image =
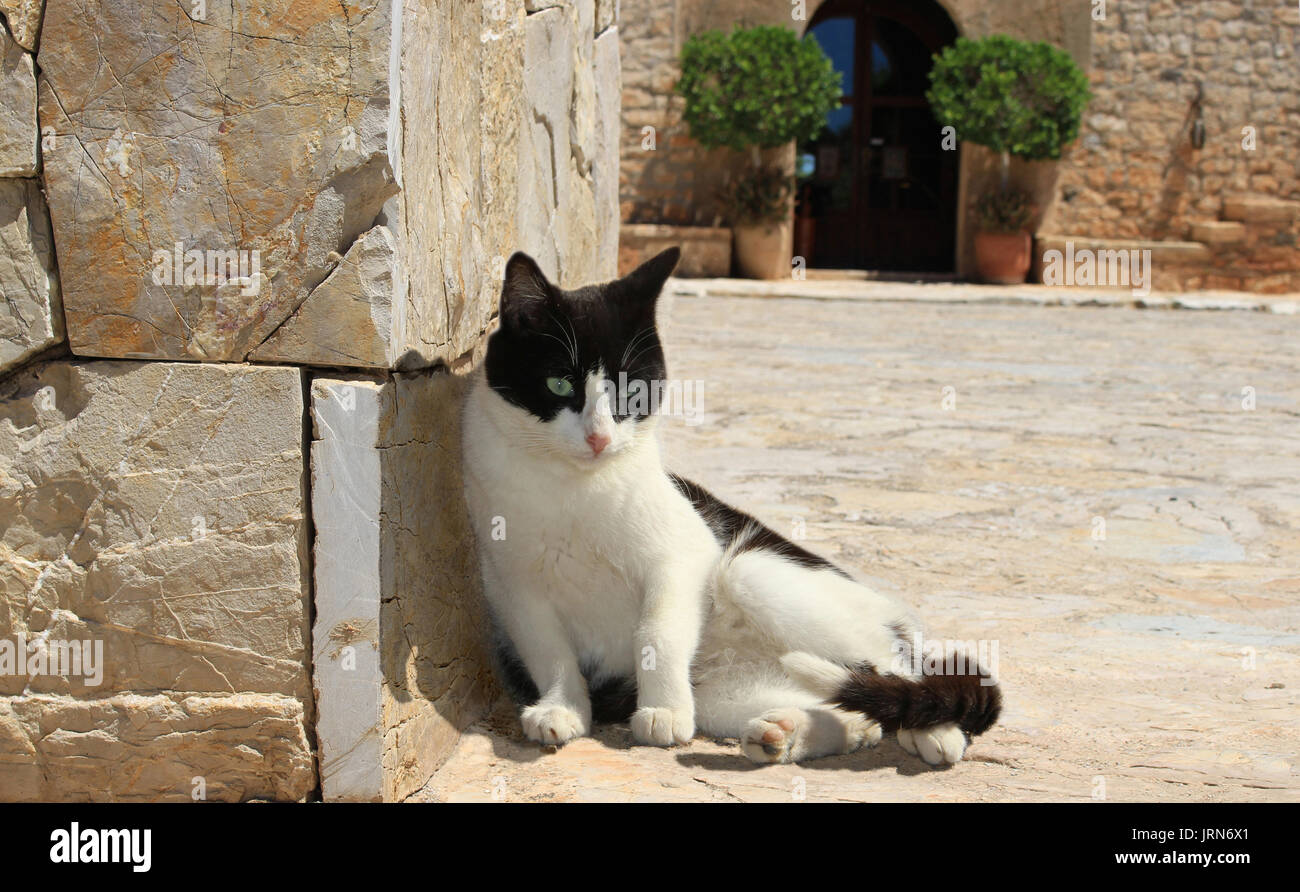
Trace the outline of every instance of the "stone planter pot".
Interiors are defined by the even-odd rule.
[[[980,231],[976,233],[974,242],[976,266],[980,279],[986,283],[1009,285],[1024,283],[1031,265],[1031,252],[1032,240],[1029,232],[1005,233]]]
[[[739,272],[743,277],[766,280],[777,280],[790,278],[793,249],[793,220],[787,219],[781,222],[752,225],[738,225],[733,227],[733,250]]]

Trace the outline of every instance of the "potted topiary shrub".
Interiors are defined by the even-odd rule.
[[[1032,237],[1027,228],[1034,213],[1026,195],[1010,186],[1010,160],[1013,155],[1026,160],[1059,160],[1062,149],[1077,137],[1082,111],[1091,97],[1087,78],[1066,52],[1042,42],[1030,43],[1000,34],[976,40],[961,38],[935,56],[927,98],[940,125],[954,127],[958,139],[986,146],[1000,156],[999,186],[978,198],[975,209],[979,225],[975,241],[977,271],[983,280],[1005,284],[1023,282],[1031,264]]]
[[[986,191],[975,203],[974,214],[978,228],[975,237],[975,246],[977,271],[983,281],[999,284],[1016,284],[1025,282],[1026,273],[1032,264],[1031,239],[1027,230],[1034,214],[1031,196],[1025,191],[1013,188]]]
[[[726,148],[746,154],[746,162],[720,185],[719,197],[733,230],[735,254],[742,275],[773,280],[791,275],[794,175],[785,163],[764,163],[764,153],[816,136],[841,97],[840,76],[815,40],[801,41],[789,28],[771,26],[734,29],[730,34],[710,30],[693,36],[682,46],[681,75],[676,90],[685,100],[684,118],[694,139],[706,148]]]
[[[778,165],[760,166],[725,180],[716,192],[725,214],[732,223],[735,256],[742,274],[752,278],[774,280],[790,275],[793,247],[792,197],[795,178]]]

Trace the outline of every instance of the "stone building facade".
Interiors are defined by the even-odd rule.
[[[161,0],[0,0],[0,696],[0,800],[103,799],[401,799],[424,784],[495,691],[482,654],[476,558],[459,485],[459,397],[493,321],[504,258],[522,248],[568,286],[611,277],[616,268],[620,52],[614,0],[296,0],[195,4]]]
[[[1014,179],[1034,194],[1040,212],[1034,223],[1041,250],[1072,241],[1079,247],[1152,249],[1157,288],[1222,288],[1284,293],[1300,289],[1300,8],[1284,0],[919,0],[906,6],[949,22],[957,36],[980,37],[998,32],[1063,47],[1090,77],[1093,98],[1084,113],[1080,135],[1059,162],[1015,163]],[[724,151],[706,151],[692,140],[681,118],[682,100],[673,93],[682,41],[703,29],[729,29],[734,25],[777,24],[805,33],[831,1],[838,16],[855,4],[867,15],[891,5],[880,0],[807,0],[623,0],[625,32],[621,193],[625,265],[636,262],[643,242],[690,236],[702,245],[711,239],[707,230],[664,231],[663,226],[715,227],[723,222],[712,192],[734,162]],[[953,206],[957,235],[948,269],[962,276],[973,271],[971,201],[989,184],[994,162],[981,146],[960,145],[959,185]],[[1205,132],[1203,147],[1192,144],[1198,119]]]

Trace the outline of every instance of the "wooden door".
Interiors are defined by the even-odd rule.
[[[933,53],[956,38],[956,30],[944,10],[931,0],[828,0],[810,22],[805,39],[816,39],[842,74],[845,95],[841,107],[828,116],[828,126],[819,137],[800,146],[801,171],[811,174],[803,191],[805,210],[814,220],[813,256],[808,261],[814,267],[948,273],[953,270],[956,226],[958,150],[943,150],[940,129],[925,98]]]

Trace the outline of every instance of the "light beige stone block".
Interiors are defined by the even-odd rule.
[[[0,12],[8,22],[9,28],[15,41],[28,51],[35,51],[45,0],[0,0]]]
[[[302,703],[296,698],[264,694],[201,696],[166,692],[144,696],[122,692],[100,699],[43,695],[0,699],[0,801],[192,801],[303,800],[317,785]]]
[[[307,662],[308,599],[301,373],[293,368],[163,363],[58,361],[36,364],[6,379],[0,399],[0,641],[92,642],[103,658],[76,671],[0,672],[0,696],[9,708],[0,714],[0,763],[34,758],[40,775],[0,773],[0,798],[74,799],[189,799],[192,778],[209,770],[207,798],[303,798],[316,784],[306,729],[313,720]]]
[[[620,0],[595,0],[595,31],[598,36],[607,29],[611,27],[617,26],[620,9]]]
[[[401,69],[401,96],[406,131],[402,167],[403,190],[390,217],[400,238],[410,291],[406,321],[410,346],[398,368],[415,368],[437,360],[452,361],[472,349],[482,337],[496,308],[505,258],[518,246],[517,191],[518,139],[525,112],[522,100],[525,7],[517,0],[471,4],[442,1],[404,6]]]
[[[313,491],[314,563],[313,683],[318,712],[317,729],[323,797],[328,800],[378,801],[382,796],[382,718],[383,678],[379,662],[379,620],[381,611],[380,540],[382,533],[380,417],[391,411],[391,389],[381,380],[316,378],[311,387],[312,424],[311,465]]]
[[[1231,244],[1243,241],[1246,235],[1245,227],[1243,223],[1228,221],[1198,221],[1191,224],[1191,239],[1196,242],[1200,242],[1208,244]]]
[[[46,205],[36,180],[0,179],[0,372],[14,368],[31,357],[59,343],[64,338],[63,317],[52,237]]]
[[[32,177],[37,173],[37,94],[33,57],[0,26],[0,177]]]
[[[1090,288],[1131,291],[1134,287],[1128,276],[1133,263],[1149,256],[1148,285],[1155,290],[1172,290],[1178,287],[1180,270],[1210,264],[1211,250],[1201,241],[1105,239],[1074,235],[1040,235],[1035,236],[1031,281],[1042,282],[1048,265],[1047,252],[1058,251],[1063,265],[1062,269],[1077,270],[1082,268],[1084,253],[1090,254],[1095,265],[1091,267],[1095,281],[1077,283]],[[1065,284],[1075,284],[1073,272],[1068,272]]]
[[[609,217],[608,203],[617,199],[611,190],[602,190],[598,199],[594,168],[607,166],[606,160],[596,161],[599,135],[603,132],[601,104],[611,102],[610,95],[597,96],[593,33],[595,18],[594,5],[590,1],[544,9],[527,16],[524,25],[523,75],[523,115],[518,147],[517,247],[533,256],[546,273],[566,287],[574,287],[600,279],[601,257],[599,222]]]
[[[597,245],[593,276],[599,279],[608,279],[617,276],[619,235],[619,177],[622,83],[620,61],[619,33],[617,27],[610,27],[599,34],[594,42],[592,63],[595,91],[595,152],[592,165],[592,177],[594,185],[595,229]]]
[[[565,9],[555,8],[533,13],[526,19],[523,81],[525,106],[519,142],[519,226],[518,247],[535,258],[549,277],[562,280],[561,265],[565,235],[565,221],[558,211],[560,196],[569,194],[569,149],[568,126],[569,99],[573,89],[573,35]]]
[[[403,272],[394,236],[386,226],[377,226],[360,236],[330,275],[311,292],[304,304],[251,355],[252,360],[310,364],[386,368],[394,367],[403,351],[402,335],[405,327],[400,316],[406,308]]]
[[[730,274],[732,237],[730,228],[718,227],[674,226],[655,224],[623,224],[620,233],[618,274],[625,275],[656,254],[670,247],[680,247],[683,255],[673,275],[683,277],[725,277]]]
[[[1285,226],[1300,216],[1300,202],[1273,198],[1247,197],[1225,197],[1223,204],[1222,216],[1228,221],[1238,221],[1253,225]]]
[[[383,203],[397,191],[395,108],[389,80],[393,41],[392,0],[370,0],[343,6],[333,0],[274,0],[253,4],[207,4],[205,20],[192,22],[184,5],[167,0],[48,0],[39,53],[41,125],[57,132],[45,155],[46,185],[59,253],[70,342],[74,353],[97,356],[240,361],[298,308],[359,234],[373,227]],[[239,252],[244,271],[261,273],[250,283],[232,284],[226,277],[226,252]],[[204,252],[201,276],[166,259],[177,250]]]
[[[316,378],[312,385],[312,498],[316,533],[314,657],[323,796],[338,800],[401,800],[423,786],[450,753],[462,729],[481,715],[495,692],[484,648],[485,632],[477,560],[460,487],[459,422],[465,378],[444,373],[419,373],[380,378]]]

